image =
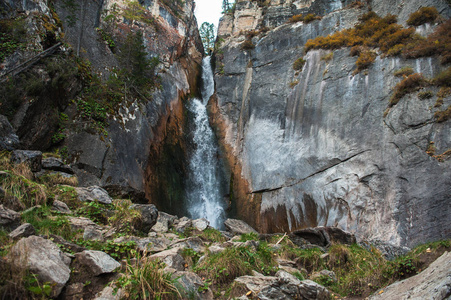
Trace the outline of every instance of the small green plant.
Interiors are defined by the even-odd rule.
[[[44,298],[50,297],[52,290],[52,286],[50,282],[40,283],[35,274],[28,274],[25,279],[24,281],[24,285],[26,289],[32,293],[37,296],[46,297]]]
[[[216,229],[212,228],[208,228],[204,230],[199,236],[201,239],[210,242],[225,242],[226,240],[222,233]]]
[[[259,240],[259,236],[258,233],[252,232],[251,233],[243,234],[240,237],[239,241],[243,242],[248,241],[257,241]]]
[[[299,58],[293,63],[293,70],[298,71],[302,70],[303,67],[306,62],[303,57]]]
[[[413,13],[409,16],[409,19],[407,20],[407,24],[411,26],[419,26],[426,23],[431,23],[435,21],[439,16],[439,14],[436,8],[434,7],[422,7],[417,11]]]
[[[114,208],[114,206],[112,205],[108,205],[100,203],[96,201],[91,201],[93,202],[83,203],[85,204],[81,207],[77,209],[76,214],[79,216],[88,218],[99,224],[107,224],[108,219],[107,214],[111,212]]]
[[[113,202],[114,207],[114,211],[112,216],[108,218],[108,221],[113,228],[115,228],[117,233],[121,233],[130,234],[134,233],[134,229],[140,227],[141,213],[139,210],[131,208],[132,204],[131,200],[117,200]]]
[[[194,250],[190,248],[184,248],[181,253],[181,254],[184,258],[186,262],[189,266],[195,266],[201,256],[199,253]]]
[[[22,214],[22,218],[23,222],[31,223],[36,230],[38,234],[48,235],[55,234],[69,240],[73,238],[75,233],[71,229],[70,223],[66,217],[57,212],[52,211],[50,207],[43,205],[43,206],[34,208],[26,211]]]

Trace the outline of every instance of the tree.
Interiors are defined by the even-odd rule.
[[[228,13],[232,10],[234,5],[234,4],[230,2],[232,1],[227,0],[223,0],[223,1],[222,5],[223,13]]]
[[[207,54],[214,48],[215,36],[215,28],[214,24],[206,22],[204,22],[200,27],[199,32],[201,37],[205,52]]]

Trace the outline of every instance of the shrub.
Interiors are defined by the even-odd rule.
[[[133,263],[128,260],[126,266],[126,270],[123,276],[118,278],[115,283],[116,287],[124,289],[127,294],[129,299],[180,299],[180,294],[175,285],[176,280],[172,279],[170,273],[165,273],[163,270],[164,265],[159,261],[145,258],[139,263]],[[140,260],[138,255],[138,261]]]
[[[333,52],[329,52],[331,53],[325,54],[325,55],[321,57],[321,60],[328,62],[333,59],[334,55]]]
[[[423,91],[418,93],[418,98],[422,100],[429,99],[433,97],[434,95],[432,91]]]
[[[303,22],[306,24],[310,23],[316,20],[320,20],[321,18],[321,17],[314,14],[308,14],[303,18]]]
[[[22,214],[22,218],[23,222],[29,223],[33,225],[36,230],[38,234],[48,235],[55,234],[69,240],[73,238],[74,234],[71,229],[70,223],[66,217],[57,212],[53,212],[50,207],[44,205],[44,206],[34,208],[26,211]]]
[[[243,50],[251,50],[255,48],[255,46],[252,42],[251,40],[247,39],[242,43],[241,48]]]
[[[423,7],[421,8],[415,12],[410,15],[408,21],[407,19],[407,24],[411,26],[419,26],[426,23],[431,23],[435,21],[438,18],[439,14],[436,8],[434,7]]]
[[[141,219],[141,211],[131,208],[132,202],[129,200],[117,200],[113,202],[114,207],[114,211],[112,216],[108,218],[109,224],[115,229],[117,233],[121,233],[132,234],[135,228],[139,227],[139,223]]]
[[[417,73],[410,75],[397,84],[394,89],[394,93],[391,98],[390,100],[389,107],[391,107],[397,104],[402,97],[409,93],[411,93],[417,90],[421,87],[425,86],[427,82],[423,75],[418,73]]]
[[[439,111],[434,114],[434,118],[435,117],[437,122],[439,123],[444,122],[450,119],[451,119],[451,104],[447,109],[443,111]]]
[[[304,19],[302,14],[297,14],[299,15],[295,15],[289,18],[288,22],[290,23],[294,23],[303,21],[303,19]]]
[[[394,76],[399,77],[405,77],[410,75],[414,73],[413,68],[409,66],[406,66],[394,72]]]
[[[359,56],[365,49],[366,48],[360,45],[355,45],[357,46],[353,46],[350,50],[350,56]]]
[[[213,228],[208,228],[204,230],[199,236],[202,240],[210,242],[225,242],[226,238],[223,236],[221,232]]]
[[[362,70],[367,68],[374,62],[377,55],[374,52],[370,51],[365,51],[361,53],[360,53],[359,57],[356,62],[357,69],[356,71],[358,72]]]
[[[293,70],[298,71],[302,70],[303,67],[306,62],[304,59],[305,58],[300,57],[302,58],[298,58],[293,64]]]
[[[439,86],[450,87],[451,87],[451,67],[450,67],[443,71],[433,79],[433,83]]]

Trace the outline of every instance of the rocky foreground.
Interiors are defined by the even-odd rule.
[[[32,151],[15,150],[1,152],[1,162],[0,249],[0,289],[3,299],[47,298],[70,299],[152,299],[324,299],[348,297],[364,298],[375,292],[371,299],[446,299],[451,293],[451,261],[449,240],[421,246],[407,253],[411,249],[370,245],[361,240],[359,245],[353,235],[338,228],[330,227],[309,228],[286,234],[261,235],[243,221],[228,218],[224,224],[224,232],[210,227],[206,219],[192,220],[186,217],[181,218],[159,211],[151,204],[135,204],[125,199],[114,199],[101,187],[76,187],[78,181],[68,165],[55,155]],[[386,288],[388,284],[409,277]]]

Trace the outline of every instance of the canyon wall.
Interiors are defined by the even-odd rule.
[[[361,239],[410,246],[426,241],[451,237],[451,160],[439,160],[425,153],[433,141],[438,154],[443,153],[451,148],[451,121],[436,122],[434,112],[446,109],[451,103],[451,97],[446,97],[441,108],[435,107],[438,87],[428,88],[435,96],[421,101],[415,92],[404,96],[397,105],[387,110],[394,86],[401,80],[393,75],[395,71],[407,66],[431,79],[445,69],[437,57],[409,59],[379,55],[369,69],[355,74],[356,57],[349,56],[349,48],[334,50],[311,50],[304,56],[304,45],[308,40],[353,27],[360,16],[370,9],[383,16],[389,13],[398,15],[398,23],[405,25],[409,15],[423,6],[436,6],[443,20],[449,19],[451,10],[447,1],[395,1],[375,0],[352,5],[351,1],[319,0],[306,1],[276,0],[263,2],[242,0],[237,2],[234,13],[226,15],[221,19],[215,65],[216,95],[210,99],[211,121],[214,125],[229,166],[231,200],[238,215],[262,232],[287,232],[306,227],[323,226],[336,226],[355,233]],[[292,15],[314,13],[322,18],[309,23],[287,23]],[[426,24],[416,28],[418,34],[427,35],[438,24]],[[300,72],[293,70],[293,62],[303,56],[306,63]],[[248,38],[245,32],[250,30],[256,31]],[[250,40],[252,47],[242,47]]]

